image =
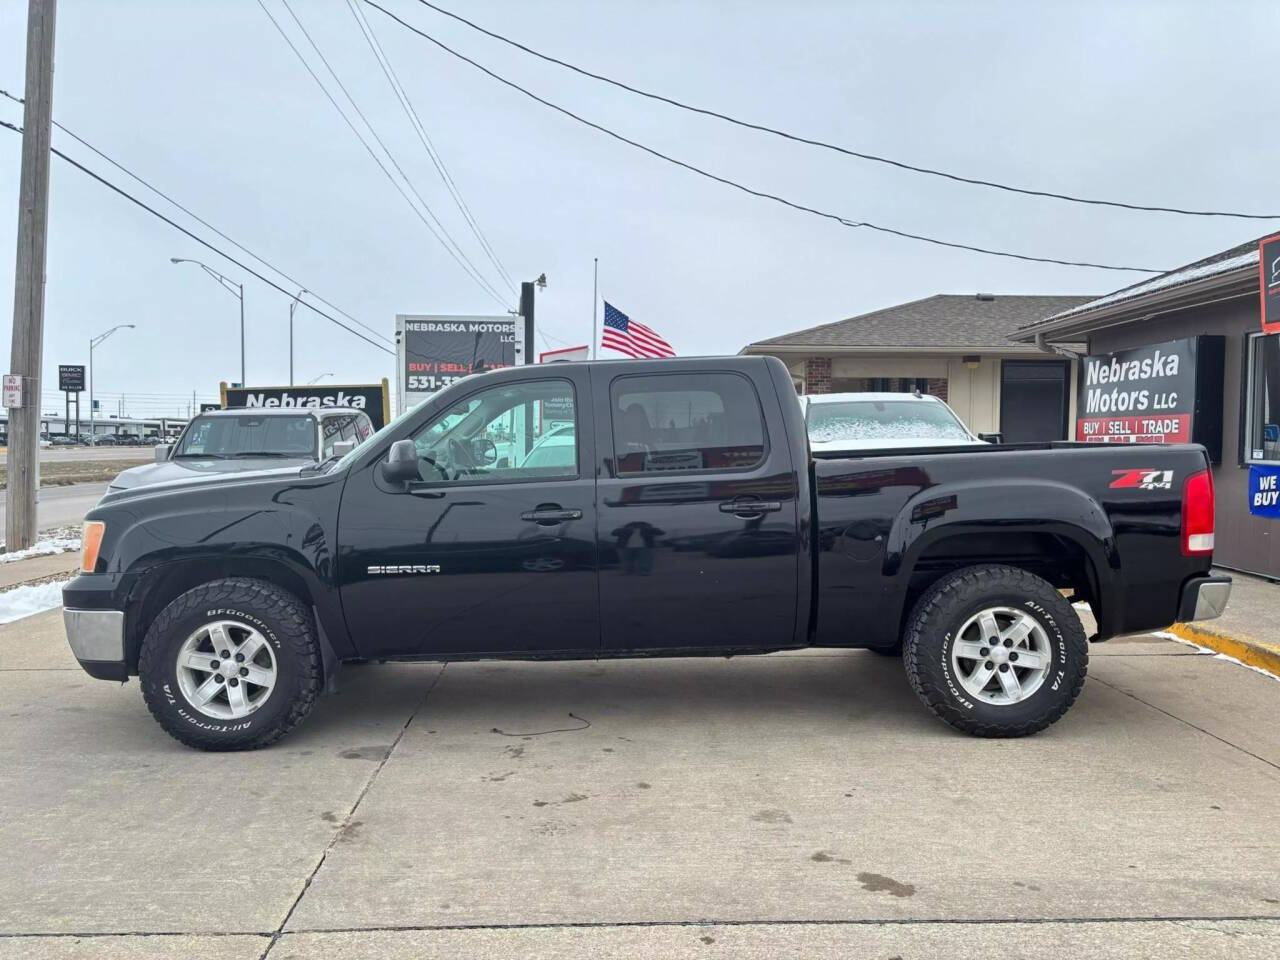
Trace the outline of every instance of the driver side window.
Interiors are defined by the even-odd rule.
[[[542,380],[497,386],[472,395],[441,414],[413,436],[421,480],[452,483],[505,482],[532,479],[572,479],[578,475],[577,417],[573,385],[566,380]]]

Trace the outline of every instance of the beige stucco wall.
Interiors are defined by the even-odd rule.
[[[984,357],[975,369],[969,369],[958,356],[946,360],[946,374],[948,381],[948,403],[974,433],[995,432],[999,430],[1000,416],[1000,360]]]

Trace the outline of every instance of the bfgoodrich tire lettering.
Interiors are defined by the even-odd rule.
[[[925,592],[911,612],[904,635],[904,660],[912,689],[937,717],[963,732],[985,737],[1019,737],[1038,732],[1058,720],[1077,698],[1086,676],[1088,647],[1083,628],[1069,603],[1048,582],[1024,570],[1001,565],[967,567],[942,578]],[[994,654],[971,651],[971,633],[962,639],[958,631],[989,611],[999,611],[1005,626],[1020,620],[1024,629],[1035,633],[1020,664],[1035,656],[1039,647],[1047,660],[1045,671],[1031,671],[1009,660],[1009,652],[1022,653],[1022,647],[1001,645]],[[1004,693],[997,670],[1007,678],[1019,673],[1034,680],[1034,689],[1025,695]],[[957,644],[965,644],[966,655],[975,659],[957,659]],[[982,678],[988,676],[994,679],[984,688]]]
[[[139,657],[139,672],[145,703],[160,724],[170,735],[187,745],[206,750],[241,750],[262,747],[280,738],[305,718],[314,704],[322,683],[321,661],[310,613],[295,596],[271,583],[245,578],[226,578],[195,587],[171,602],[148,628]],[[240,624],[231,633],[242,640],[252,634],[271,647],[259,660],[273,669],[273,683],[247,714],[240,716],[212,716],[193,701],[179,681],[179,656],[191,637],[206,629],[209,624]],[[252,660],[238,667],[247,671],[254,667]]]

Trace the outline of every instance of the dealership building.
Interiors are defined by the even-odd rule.
[[[1066,440],[1074,417],[1076,369],[1074,360],[1012,337],[1017,330],[1043,318],[1075,308],[1095,299],[1087,296],[1017,296],[972,294],[968,295],[938,295],[748,344],[740,353],[777,356],[785,362],[800,393],[920,390],[944,398],[975,433],[1001,433],[1006,442]]]
[[[1251,241],[1086,303],[1070,306],[1023,328],[1015,336],[1026,345],[1084,344],[1074,438],[1095,442],[1203,442],[1214,462],[1217,514],[1215,563],[1231,568],[1280,579],[1280,362],[1280,332],[1264,333],[1262,285],[1272,290],[1272,301],[1280,301],[1280,242],[1269,243],[1260,268],[1260,240]]]

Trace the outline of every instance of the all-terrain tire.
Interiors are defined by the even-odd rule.
[[[1002,565],[983,565],[961,569],[941,578],[920,597],[909,617],[904,634],[904,661],[910,685],[925,705],[942,720],[961,731],[980,737],[1003,738],[1026,736],[1044,729],[1062,717],[1080,693],[1087,673],[1088,645],[1081,622],[1068,602],[1048,582],[1024,570]],[[952,654],[960,630],[972,616],[992,608],[1011,608],[1031,617],[1043,629],[1053,660],[1039,687],[1022,701],[1011,703],[990,703],[976,697],[963,685]]]
[[[323,685],[321,656],[310,611],[293,594],[269,582],[246,578],[224,578],[192,588],[168,604],[147,629],[139,656],[139,673],[144,699],[153,716],[172,737],[189,746],[210,751],[248,750],[266,746],[289,732],[309,714]],[[242,637],[253,629],[270,647],[274,683],[249,714],[234,719],[209,716],[184,692],[179,677],[178,657],[188,639],[213,622],[243,624]]]

